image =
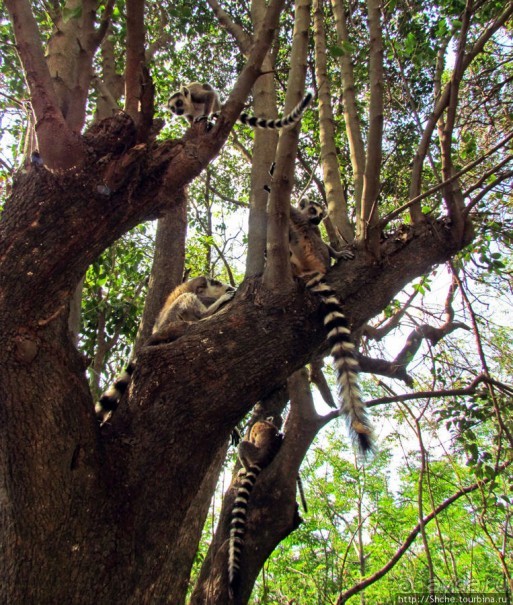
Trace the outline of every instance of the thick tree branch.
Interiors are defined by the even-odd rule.
[[[45,170],[32,171],[19,180],[26,189],[18,188],[19,198],[11,200],[3,213],[0,229],[5,236],[0,242],[0,262],[25,263],[22,274],[31,276],[31,283],[27,290],[23,280],[14,280],[7,296],[24,300],[30,309],[34,308],[36,292],[41,298],[37,318],[21,305],[14,305],[22,321],[32,315],[32,322],[46,321],[57,313],[64,313],[68,299],[88,266],[103,250],[124,233],[142,221],[154,218],[170,207],[174,195],[203,170],[221,149],[258,73],[272,39],[284,0],[273,0],[266,12],[265,26],[261,31],[226,107],[226,117],[221,115],[215,127],[207,133],[203,124],[194,125],[181,141],[170,141],[152,145],[136,145],[136,132],[133,122],[123,113],[93,126],[83,140],[90,150],[87,168],[78,174],[52,174]],[[53,263],[42,270],[42,258],[24,254],[25,246],[35,246]],[[20,207],[25,208],[24,222],[20,223],[17,216]],[[32,224],[28,239],[20,234]],[[50,194],[56,188],[63,192],[61,197]],[[66,213],[62,214],[63,196],[66,200]],[[30,301],[23,295],[24,291],[31,291]],[[28,203],[37,194],[38,203]]]
[[[145,0],[127,0],[126,4],[127,16],[127,34],[126,43],[127,47],[125,75],[125,110],[132,118],[134,122],[138,125],[139,120],[140,104],[142,96],[143,74],[143,69],[145,66],[145,37],[144,18]]]
[[[157,316],[168,294],[181,283],[184,272],[185,250],[185,243],[187,227],[187,198],[184,192],[179,192],[173,201],[173,209],[167,212],[158,220],[155,244],[155,250],[147,296],[134,347],[135,352],[150,336]]]
[[[463,65],[472,12],[472,0],[468,0],[463,15],[457,53],[450,83],[450,90],[445,119],[441,119],[439,123],[441,158],[443,180],[447,181],[453,176],[454,172],[452,157],[452,146],[453,134],[456,123],[456,114],[458,107],[460,85],[464,70]],[[456,237],[462,237],[464,230],[465,220],[463,216],[464,201],[458,180],[453,180],[443,188],[443,195],[449,217],[455,226]]]
[[[279,542],[296,529],[300,522],[295,497],[296,481],[303,458],[318,432],[334,415],[322,417],[316,413],[305,368],[291,375],[288,381],[288,388],[291,404],[291,410],[284,427],[284,442],[277,456],[269,468],[261,474],[251,496],[247,528],[242,552],[240,585],[233,601],[228,598],[227,583],[227,541],[229,533],[229,522],[235,494],[233,484],[225,495],[217,530],[191,601],[190,605],[199,605],[204,603],[207,597],[212,605],[223,605],[230,603],[241,605],[247,603],[257,576],[266,560]]]
[[[27,0],[6,0],[6,5],[10,15],[16,39],[16,46],[23,66],[31,96],[31,100],[36,120],[35,129],[40,153],[46,165],[51,168],[58,169],[68,169],[80,163],[83,159],[84,149],[80,141],[69,128],[63,116],[44,55],[38,27]],[[55,137],[57,131],[59,136]]]
[[[276,156],[276,165],[268,205],[267,244],[267,261],[264,272],[263,282],[267,288],[284,291],[290,288],[292,275],[290,262],[289,241],[290,198],[293,185],[294,163],[296,158],[300,125],[280,131]],[[291,66],[289,74],[285,107],[285,113],[290,112],[303,96],[306,73],[306,61],[308,50],[308,34],[310,22],[310,0],[296,0],[294,29],[291,56]]]
[[[268,194],[264,188],[269,180],[269,169],[272,161],[276,155],[278,136],[277,132],[257,129],[255,133],[251,170],[251,181],[250,210],[248,224],[248,251],[246,259],[246,276],[252,276],[263,273],[265,265],[265,253],[267,241],[267,212]],[[277,118],[277,98],[274,77],[274,64],[270,51],[266,56],[263,63],[263,75],[256,80],[253,90],[254,108],[256,115],[264,115],[273,118]],[[265,3],[261,0],[253,0],[252,5],[252,15],[256,28],[265,14]]]

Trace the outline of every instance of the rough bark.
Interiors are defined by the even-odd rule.
[[[50,71],[45,60],[44,52],[40,40],[39,31],[29,3],[25,0],[7,0],[6,5],[12,22],[16,40],[16,46],[23,64],[35,117],[35,129],[39,150],[46,165],[52,168],[61,169],[68,169],[80,163],[83,158],[84,150],[81,142],[67,123],[59,98],[55,91]]]
[[[141,349],[130,395],[103,433],[98,432],[83,367],[67,332],[67,303],[86,265],[108,244],[130,226],[165,207],[170,201],[155,195],[156,177],[172,179],[165,170],[173,153],[175,187],[180,187],[188,171],[179,161],[185,147],[200,157],[207,135],[155,147],[150,158],[145,148],[126,153],[134,180],[118,180],[116,167],[110,172],[111,196],[97,194],[94,170],[79,175],[54,175],[38,168],[20,176],[2,217],[0,322],[5,344],[0,352],[2,501],[2,582],[0,599],[8,602],[145,603],[165,592],[159,580],[167,570],[182,570],[181,553],[174,549],[201,485],[234,426],[255,402],[280,386],[294,370],[305,365],[324,338],[314,299],[300,287],[288,296],[273,295],[256,281],[249,281],[226,311],[190,327],[186,335],[173,343]],[[339,264],[329,273],[355,329],[379,312],[406,283],[456,252],[449,229],[442,223],[434,223],[400,238],[387,240],[382,247],[383,262],[370,263],[360,254],[355,261]],[[132,132],[124,119],[110,124],[129,137]],[[95,146],[100,148],[105,131],[95,130]]]
[[[145,65],[145,55],[144,0],[127,0],[126,4],[127,16],[127,48],[125,78],[125,111],[131,116],[134,121],[138,120],[140,109],[140,104],[142,95],[143,69]]]
[[[0,601],[18,603],[147,603],[153,599],[167,570],[178,569],[185,576],[189,575],[175,550],[171,560],[162,555],[161,544],[173,545],[180,537],[181,527],[191,506],[199,506],[195,499],[204,478],[191,474],[192,490],[180,503],[173,499],[166,504],[167,515],[176,515],[178,523],[155,525],[150,534],[146,529],[151,520],[143,511],[151,509],[153,497],[143,502],[127,486],[123,458],[107,454],[110,426],[103,437],[98,431],[82,360],[72,344],[67,325],[70,299],[87,266],[107,247],[130,228],[173,207],[172,198],[213,159],[223,145],[253,83],[274,33],[283,2],[271,2],[261,31],[224,116],[214,130],[206,134],[204,124],[192,127],[182,141],[135,145],[137,133],[132,120],[122,113],[96,125],[83,137],[76,137],[82,168],[54,174],[41,166],[31,166],[16,177],[12,195],[5,205],[0,224],[0,328],[3,338],[0,366],[0,492],[1,496]],[[46,121],[53,115],[60,119],[61,131],[53,123],[51,136],[60,135],[55,154],[49,145],[41,155],[53,166],[64,167],[68,131],[55,101],[40,110]],[[138,447],[159,447],[159,437],[155,434],[146,445],[137,438]],[[174,465],[157,454],[150,467]],[[184,489],[181,480],[172,487],[178,499]],[[77,155],[68,154],[68,165],[76,165]],[[31,57],[29,51],[23,54],[29,70]],[[131,470],[145,474],[149,469],[138,467]],[[152,533],[158,526],[165,529],[161,535]],[[51,82],[40,94],[52,92]],[[175,579],[168,582],[167,598]],[[10,8],[27,8],[24,2]],[[208,469],[219,448],[209,458]],[[41,68],[43,80],[49,73]]]

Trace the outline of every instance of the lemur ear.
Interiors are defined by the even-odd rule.
[[[190,92],[188,88],[184,86],[182,89],[182,94],[185,96],[183,97],[188,97],[190,94]]]
[[[308,202],[308,198],[304,197],[302,199],[301,197],[300,203],[299,205],[301,209],[304,209],[305,207]]]

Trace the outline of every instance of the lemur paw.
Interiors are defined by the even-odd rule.
[[[354,253],[350,250],[346,249],[348,250],[344,250],[338,251],[336,253],[336,258],[339,260],[343,259],[344,260],[351,260],[355,258],[355,257]]]

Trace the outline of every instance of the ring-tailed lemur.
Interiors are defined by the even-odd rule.
[[[358,384],[359,365],[355,355],[348,322],[343,312],[335,290],[325,282],[325,275],[330,265],[330,257],[349,259],[354,258],[353,253],[347,250],[339,252],[335,251],[323,241],[318,226],[324,215],[324,210],[320,204],[302,199],[298,209],[290,207],[290,246],[293,274],[304,279],[309,290],[318,294],[322,301],[323,322],[328,334],[327,340],[335,364],[339,389],[341,414],[345,417],[351,435],[358,443],[361,452],[365,454],[373,449],[372,430]]]
[[[166,339],[166,330],[175,322],[192,323],[211,316],[218,311],[221,306],[232,298],[235,292],[235,288],[204,276],[200,276],[187,281],[178,286],[169,294],[154,324],[148,344],[156,344]],[[136,360],[132,359],[128,364],[125,370],[118,376],[116,380],[101,396],[95,407],[98,419],[103,423],[116,409],[122,396],[129,386],[133,372],[135,368]],[[208,306],[205,305],[202,299],[215,301]]]
[[[239,459],[243,467],[239,472],[237,480],[241,482],[237,490],[231,515],[228,562],[228,576],[230,593],[232,596],[237,587],[240,565],[240,557],[243,545],[247,519],[247,509],[250,496],[258,477],[262,470],[270,464],[276,455],[284,437],[270,419],[255,422],[251,428],[248,436],[244,438],[239,445],[238,450]]]
[[[319,257],[320,263],[316,270],[326,272],[330,265],[331,257],[336,261],[343,259],[347,260],[354,258],[354,254],[348,250],[338,251],[322,240],[321,233],[318,226],[326,215],[325,209],[321,204],[304,196],[299,203],[299,209],[291,207],[290,218],[289,242],[293,272],[296,276],[303,273],[302,268],[311,264],[313,259]],[[301,236],[302,233],[308,233],[307,237]],[[305,229],[299,225],[306,225]],[[311,233],[316,237],[310,237]]]
[[[305,279],[307,288],[319,295],[322,301],[323,321],[328,333],[327,341],[335,363],[340,401],[341,414],[345,417],[352,438],[356,441],[363,455],[374,449],[372,426],[368,418],[365,405],[361,398],[358,382],[359,365],[354,353],[354,348],[348,323],[334,289],[325,282],[325,275],[330,266],[330,258],[350,260],[355,257],[349,250],[336,251],[323,241],[318,226],[325,215],[324,208],[319,204],[304,197],[300,202],[299,209],[291,207],[289,225],[289,243],[293,275]],[[269,172],[272,177],[276,163],[272,163]],[[270,185],[263,188],[270,194]]]
[[[186,117],[191,124],[197,122],[210,119],[217,116],[221,108],[220,96],[211,85],[207,83],[192,82],[171,95],[168,102],[168,106],[174,115]],[[253,128],[272,129],[281,129],[295,124],[299,119],[312,100],[313,95],[309,90],[300,102],[288,115],[276,120],[272,119],[260,118],[243,113],[239,116],[238,121]]]

